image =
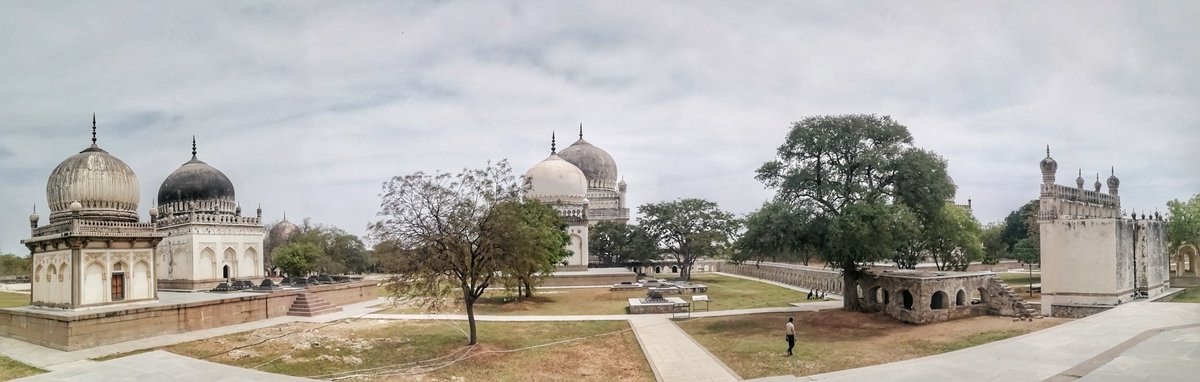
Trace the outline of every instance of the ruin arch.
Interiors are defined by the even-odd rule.
[[[910,291],[906,290],[902,290],[900,293],[903,308],[908,310],[912,310],[914,302],[913,300],[913,296]]]
[[[883,301],[881,293],[882,288],[879,286],[875,286],[869,289],[868,297],[868,301],[874,304],[879,304]]]
[[[957,292],[956,297],[955,305],[958,306],[965,306],[967,303],[967,296],[965,290],[961,289]]]
[[[947,294],[943,291],[938,291],[933,293],[931,297],[930,308],[935,310],[940,309],[944,309],[948,308],[947,304],[948,302],[948,298]]]
[[[982,287],[979,287],[976,292],[978,295],[978,299],[979,303],[984,303],[984,304],[988,302],[988,292],[986,288]]]

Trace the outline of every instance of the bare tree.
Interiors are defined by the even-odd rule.
[[[394,177],[383,185],[380,219],[369,227],[373,239],[389,243],[390,252],[382,264],[395,274],[387,285],[388,291],[395,297],[410,301],[421,307],[437,309],[456,293],[461,295],[468,315],[470,344],[478,344],[474,305],[503,270],[508,247],[504,240],[511,228],[498,206],[504,203],[519,201],[522,185],[512,173],[507,161],[503,160],[480,169],[465,169],[459,174],[418,172],[410,175]]]

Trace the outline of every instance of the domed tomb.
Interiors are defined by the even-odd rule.
[[[528,170],[524,175],[529,183],[530,188],[528,195],[542,201],[549,202],[561,201],[572,202],[582,202],[585,198],[588,187],[587,178],[584,172],[579,168],[557,155],[552,142],[551,155]]]
[[[158,201],[161,212],[169,214],[199,211],[221,214],[237,214],[237,208],[234,186],[227,176],[217,169],[198,159],[196,155],[196,146],[193,138],[192,158],[177,169],[164,180],[158,191]]]
[[[47,181],[46,189],[47,201],[51,211],[50,220],[51,224],[67,220],[72,216],[71,203],[78,202],[81,207],[78,212],[81,219],[138,222],[139,185],[136,175],[128,165],[99,147],[96,142],[94,123],[91,146],[61,162],[51,173]]]
[[[615,162],[611,155],[604,150],[584,140],[581,126],[578,140],[557,155],[564,160],[571,163],[582,171],[587,178],[589,187],[596,188],[615,189],[617,185],[618,170]]]
[[[300,232],[300,228],[286,219],[286,216],[283,220],[273,226],[269,232],[267,240],[274,244],[287,243]]]

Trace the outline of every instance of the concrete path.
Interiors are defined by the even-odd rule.
[[[696,342],[681,329],[667,318],[660,315],[646,316],[641,315],[628,319],[632,327],[657,379],[662,382],[732,382],[740,379],[720,361]]]
[[[385,299],[377,299],[343,306],[343,311],[315,317],[305,317],[285,316],[245,323],[183,333],[170,334],[73,351],[63,351],[0,336],[0,355],[46,370],[64,370],[96,364],[91,359],[116,354],[171,345],[226,335],[293,322],[311,322],[322,323],[362,316],[380,309],[371,307],[384,303]]]
[[[63,371],[57,371],[16,380],[23,382],[49,382],[53,381],[74,382],[113,381],[158,381],[191,382],[301,382],[313,380],[234,367],[200,360],[163,351],[155,351],[130,356]]]
[[[1193,381],[1200,372],[1200,363],[1196,362],[1200,349],[1200,333],[1189,326],[1200,323],[1200,304],[1149,302],[1142,301],[1126,304],[1099,314],[1021,336],[948,353],[886,364],[803,377],[775,377],[779,381],[853,381],[876,380],[923,382],[948,379],[978,381],[1073,381],[1077,380],[1098,381],[1122,380]]]

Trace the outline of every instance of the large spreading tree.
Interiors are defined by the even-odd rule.
[[[589,255],[597,256],[602,266],[630,266],[644,264],[659,257],[657,243],[643,228],[637,225],[602,220],[589,228]]]
[[[375,250],[386,270],[395,274],[386,285],[392,296],[408,300],[420,307],[435,309],[456,299],[447,298],[456,295],[461,298],[467,312],[469,327],[469,344],[478,344],[474,305],[486,289],[496,283],[515,280],[525,286],[532,286],[533,282],[521,278],[545,269],[538,262],[560,259],[563,236],[561,220],[550,217],[544,205],[522,201],[523,184],[513,174],[506,160],[478,169],[465,169],[458,174],[421,172],[393,178],[384,184],[379,215],[381,219],[370,226],[370,234],[380,243]]]
[[[729,250],[740,223],[731,213],[721,210],[716,203],[701,199],[686,198],[673,201],[646,204],[639,207],[639,225],[656,240],[661,251],[673,260],[679,266],[681,279],[690,280],[692,266],[699,258],[716,256]]]
[[[947,174],[945,161],[935,153],[915,147],[907,128],[888,117],[861,114],[810,117],[794,123],[783,144],[778,148],[776,159],[764,163],[757,171],[757,179],[776,191],[776,200],[812,210],[816,217],[825,221],[823,239],[813,244],[829,265],[842,271],[844,279],[844,309],[860,310],[856,288],[857,282],[870,263],[891,257],[897,246],[897,221],[908,208],[918,221],[930,219],[941,213],[947,199],[954,195],[954,187]]]
[[[744,231],[736,243],[736,251],[731,258],[735,263],[750,260],[758,262],[768,259],[798,261],[806,265],[816,253],[817,248],[813,243],[821,242],[823,232],[820,228],[823,223],[815,215],[811,209],[798,207],[789,203],[770,201],[763,204],[761,208],[749,214],[744,220]]]

